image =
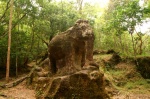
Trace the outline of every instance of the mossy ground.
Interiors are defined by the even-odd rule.
[[[115,91],[117,90],[117,92],[113,97],[113,99],[135,99],[141,97],[143,97],[139,99],[150,99],[150,79],[144,79],[138,71],[135,64],[131,61],[122,61],[118,64],[114,66],[107,66],[107,64],[102,64],[104,63],[100,61],[103,60],[108,61],[110,59],[111,55],[110,54],[108,55],[98,55],[94,56],[94,59],[98,61],[99,61],[100,66],[100,70],[104,72],[106,78],[111,84]],[[126,98],[129,96],[131,98]]]

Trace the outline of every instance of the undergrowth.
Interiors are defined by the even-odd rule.
[[[135,65],[134,65],[132,61],[131,62],[129,61],[124,61],[124,63],[117,66],[119,68],[115,68],[115,65],[114,68],[110,68],[106,66],[101,66],[105,64],[100,64],[100,71],[104,72],[105,76],[110,82],[113,86],[113,87],[121,92],[126,93],[126,92],[129,93],[147,94],[150,94],[150,79],[144,79],[141,75],[137,70]],[[96,58],[99,59],[103,59],[111,56],[108,55],[103,55],[105,56],[100,55],[98,56],[97,54]]]
[[[117,89],[123,91],[123,90],[125,91],[137,93],[143,94],[141,93],[150,93],[149,90],[150,92],[150,79],[145,79],[140,76],[137,75],[139,74],[134,74],[138,77],[128,78],[126,77],[126,73],[130,71],[124,70],[116,70],[112,69],[111,71],[109,68],[109,71],[105,71],[105,72],[108,78],[108,74],[110,79],[111,77],[111,80],[110,80],[113,86]]]

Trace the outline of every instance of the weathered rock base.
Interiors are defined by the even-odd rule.
[[[38,78],[36,84],[35,82],[35,86],[37,94],[37,99],[110,99],[105,90],[104,78],[104,74],[100,72],[98,68],[90,66],[82,70],[69,75],[63,76],[55,76],[55,75],[52,77],[40,77]]]
[[[150,79],[150,57],[138,57],[136,60],[136,65],[138,70],[142,76],[142,77],[146,79]]]

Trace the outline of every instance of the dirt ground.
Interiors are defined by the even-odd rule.
[[[0,94],[4,96],[0,96],[0,99],[37,99],[35,98],[35,94],[34,90],[33,90],[26,88],[26,87],[23,83],[21,84],[20,84],[17,86],[13,88],[7,89],[1,91]],[[114,99],[150,99],[150,94],[140,94],[126,93],[127,94],[121,93],[119,93],[115,95],[111,98]]]
[[[144,94],[131,94],[125,95],[121,94],[123,95],[119,94],[121,95],[117,95],[112,98],[115,99],[150,99],[150,95]]]
[[[6,89],[4,90],[0,90],[0,99],[36,99],[35,96],[35,91],[30,89],[26,87],[25,82],[22,83],[15,87]],[[112,97],[112,99],[150,99],[150,94],[136,94],[128,92],[124,93],[125,92],[118,92],[117,94]]]
[[[24,82],[23,82],[18,85],[12,88],[10,88],[4,89],[0,91],[0,99],[36,99],[35,96],[35,91],[30,89],[26,87],[26,83]]]
[[[113,89],[114,93],[112,91],[112,99],[150,99],[150,89],[147,89],[150,88],[150,83],[145,83],[141,82],[136,85],[133,84],[137,84],[133,82],[137,82],[141,79],[145,82],[142,78],[138,77],[136,77],[135,68],[136,67],[132,66],[134,64],[126,63],[120,63],[116,66],[115,71],[113,69],[113,73],[111,70],[109,71],[104,71],[104,73],[106,72],[106,75],[111,79],[109,80],[113,82],[114,86],[118,85],[117,84],[120,86],[118,86]],[[25,81],[12,88],[2,89],[0,89],[0,99],[36,99],[35,96],[35,91],[31,89],[26,87],[26,83]],[[103,56],[101,57],[97,56],[94,58],[99,59],[105,58],[107,60],[106,58],[110,58],[110,54],[109,56]],[[144,84],[146,84],[147,88],[146,88]],[[124,84],[124,82],[125,82],[127,83]],[[123,84],[123,85],[119,85],[121,84]],[[132,82],[131,84],[129,83]],[[123,69],[123,73],[122,71]],[[122,83],[120,83],[121,81]],[[124,73],[125,72],[127,73]]]

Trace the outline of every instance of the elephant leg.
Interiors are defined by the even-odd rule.
[[[57,72],[56,61],[54,58],[50,57],[50,65],[52,74],[55,74]]]

